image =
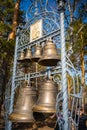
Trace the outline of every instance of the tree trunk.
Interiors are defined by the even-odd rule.
[[[84,107],[84,102],[85,94],[84,90],[85,86],[85,76],[84,63],[84,50],[82,48],[81,57],[81,65],[82,77],[82,85],[83,89],[82,98],[82,104]]]
[[[84,108],[85,93],[85,90],[84,92],[85,88],[85,72],[84,59],[84,55],[83,42],[83,37],[81,33],[82,46],[81,55],[81,65],[82,77],[82,85],[83,89],[82,98],[82,104]]]
[[[68,89],[68,94],[70,95],[71,92],[72,94],[72,85],[73,87],[72,78],[68,75],[67,76]],[[71,109],[71,98],[69,95],[68,105],[69,109]]]
[[[85,87],[84,84],[85,86],[85,77],[84,64],[84,50],[82,50],[81,55],[81,64],[82,76],[82,86]]]
[[[20,0],[17,0],[16,4],[15,5],[13,18],[12,27],[12,32],[9,34],[8,39],[8,40],[12,40],[10,39],[14,40],[15,39],[16,29],[17,25],[18,27],[18,20],[19,12]]]
[[[70,82],[69,78],[67,79],[68,85],[68,94],[70,94]],[[70,101],[71,103],[71,99],[69,97],[68,104],[69,110],[71,106]]]

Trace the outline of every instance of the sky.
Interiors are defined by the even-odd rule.
[[[32,2],[31,1],[36,1],[36,0],[23,0],[23,2],[21,2],[20,8],[25,12],[25,15],[26,15],[26,12],[30,13],[30,12],[28,12],[32,4]],[[52,9],[55,9],[55,8],[57,5],[56,5],[56,0],[47,0],[49,4],[47,6],[49,7],[50,6]],[[46,0],[43,0],[43,3],[42,3],[42,0],[39,0],[39,1],[41,1],[41,4],[43,4],[44,7],[46,5]],[[33,12],[35,10],[35,7],[33,8]],[[39,4],[38,4],[38,7],[39,7]],[[40,2],[37,2],[40,3]],[[38,0],[37,0],[38,1]],[[25,17],[26,17],[26,16]]]
[[[83,21],[87,23],[87,0],[80,0],[80,1],[75,12],[74,13],[75,18],[78,18],[79,16],[78,10],[79,8],[81,12],[82,7],[81,9],[82,6],[84,10],[85,8],[86,12],[86,17],[83,17]],[[24,12],[25,10],[25,13],[29,11],[30,6],[32,5],[32,1],[34,1],[35,3],[36,0],[23,0],[21,3],[20,9],[21,8]],[[41,1],[42,4],[45,5],[47,1],[48,1],[49,5],[47,6],[49,6],[53,9],[55,10],[57,8],[58,4],[57,5],[57,0],[37,0],[38,1]],[[73,1],[75,0],[70,0],[70,3],[73,4]],[[66,13],[68,14],[70,12],[67,11]],[[33,11],[35,9],[34,7]],[[67,8],[67,3],[66,6]],[[65,0],[67,1],[69,0]],[[43,1],[43,2],[42,3],[42,1]],[[39,2],[39,3],[40,3],[41,2]]]

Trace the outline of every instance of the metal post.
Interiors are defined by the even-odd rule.
[[[64,0],[59,0],[58,3],[60,14],[60,19],[61,33],[61,60],[62,74],[62,85],[63,99],[63,118],[65,122],[63,126],[63,130],[68,130],[68,93],[67,84],[66,69],[66,57],[65,42],[65,34],[64,30],[65,32],[64,27]]]
[[[17,54],[18,42],[19,36],[18,35],[19,29],[17,30],[16,43],[15,49],[14,62],[13,71],[12,82],[11,95],[10,107],[9,114],[12,113],[13,109],[14,95],[15,91],[14,93],[15,85],[15,80],[16,72],[17,58]],[[5,130],[11,130],[12,128],[11,129],[12,125],[12,123],[13,122],[9,121],[8,128]]]
[[[36,79],[36,90],[38,90],[37,77]],[[38,68],[37,64],[38,65],[36,62],[36,74],[37,72]]]

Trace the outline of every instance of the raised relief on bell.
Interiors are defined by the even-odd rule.
[[[31,25],[30,28],[30,42],[35,40],[41,37],[42,35],[42,20],[38,20],[38,21]]]

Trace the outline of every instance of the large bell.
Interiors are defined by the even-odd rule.
[[[46,66],[56,66],[58,61],[61,59],[58,57],[56,46],[52,41],[50,38],[45,45],[43,51],[43,53],[39,61],[37,62],[41,65]]]
[[[18,62],[24,62],[24,52],[22,50],[18,59]]]
[[[39,58],[40,60],[41,54],[41,49],[40,45],[36,45],[35,52],[32,57],[32,61],[37,62],[38,62]]]
[[[31,61],[32,53],[30,48],[29,47],[26,51],[24,60],[30,62]]]
[[[19,93],[16,104],[14,105],[14,109],[12,113],[10,114],[9,119],[13,122],[33,122],[34,120],[32,109],[32,107],[36,101],[36,91],[34,90],[32,90],[31,86],[27,85],[29,84],[27,82],[26,85],[24,87],[20,87],[19,92]]]
[[[49,79],[50,80],[46,80],[42,85],[39,90],[39,95],[36,103],[33,107],[33,111],[35,112],[48,113],[55,113],[56,111],[55,104],[56,106],[56,99],[57,93],[58,91],[57,86],[53,81]]]

